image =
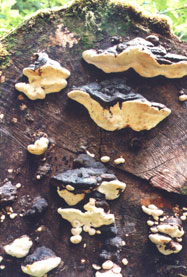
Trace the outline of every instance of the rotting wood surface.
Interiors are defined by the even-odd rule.
[[[69,242],[70,232],[70,225],[66,222],[61,220],[56,211],[58,207],[65,205],[49,184],[49,176],[37,181],[36,177],[38,166],[44,163],[43,158],[33,157],[27,153],[26,146],[31,143],[33,132],[42,131],[47,133],[51,142],[50,148],[45,155],[46,161],[51,167],[51,175],[61,169],[71,168],[73,160],[84,148],[95,154],[97,159],[104,155],[111,156],[111,166],[119,179],[127,183],[127,189],[119,200],[111,202],[111,210],[115,214],[120,236],[125,240],[126,245],[120,255],[119,259],[127,258],[129,262],[128,266],[122,269],[123,276],[168,276],[172,268],[174,276],[186,270],[187,253],[184,236],[183,249],[179,254],[165,257],[157,252],[156,248],[147,240],[148,230],[146,223],[147,217],[141,212],[141,204],[153,203],[170,211],[177,203],[182,207],[185,203],[185,197],[152,188],[148,181],[154,186],[168,191],[186,194],[186,178],[187,174],[186,151],[186,103],[178,102],[178,94],[181,89],[185,89],[187,82],[187,77],[173,80],[159,77],[149,79],[141,77],[132,70],[118,74],[106,74],[82,61],[81,54],[83,50],[94,47],[106,47],[110,45],[110,40],[113,35],[127,36],[131,39],[137,36],[144,37],[151,33],[155,32],[155,29],[146,30],[133,24],[127,10],[121,15],[118,9],[98,6],[98,10],[94,8],[95,22],[73,14],[68,10],[61,10],[55,13],[44,14],[30,20],[13,34],[9,35],[3,43],[9,48],[10,58],[8,67],[2,69],[0,96],[0,113],[5,115],[0,124],[0,174],[1,184],[7,177],[14,184],[20,182],[22,186],[18,193],[18,199],[13,205],[13,210],[21,214],[26,207],[29,198],[33,199],[36,195],[41,195],[47,199],[49,207],[44,216],[31,223],[19,216],[12,220],[8,218],[0,225],[0,241],[2,245],[26,232],[34,241],[34,248],[38,245],[44,245],[49,247],[64,260],[64,265],[51,272],[48,276],[95,276],[91,265],[96,262],[98,254],[102,246],[102,241],[95,237],[89,237],[85,234],[81,245],[72,246]],[[172,114],[155,128],[149,131],[137,132],[127,129],[115,132],[107,132],[98,127],[90,118],[84,107],[68,99],[66,95],[74,85],[78,86],[88,83],[97,79],[102,80],[114,76],[124,76],[130,85],[149,100],[165,104],[172,110]],[[71,76],[68,81],[68,87],[59,93],[48,95],[45,100],[32,101],[16,91],[14,87],[15,83],[25,79],[22,75],[22,69],[30,64],[30,58],[33,53],[39,51],[44,51],[48,53],[50,58],[57,60],[66,68],[71,71]],[[14,273],[14,277],[27,276],[21,272],[20,265],[22,261],[8,256],[4,263],[6,268],[0,272],[0,276],[7,277]],[[185,43],[180,43],[168,34],[167,38],[159,34],[161,42],[175,52],[185,54],[187,47]],[[121,155],[127,160],[124,165],[114,167],[113,160]],[[40,235],[35,230],[43,224],[46,228]],[[81,263],[81,259],[85,259],[86,263]],[[139,148],[133,147],[138,142]],[[91,10],[86,13],[90,15]],[[87,247],[83,248],[85,242]]]

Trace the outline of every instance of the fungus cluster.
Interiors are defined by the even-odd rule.
[[[182,240],[182,236],[184,235],[184,231],[182,226],[182,222],[179,218],[175,216],[165,215],[163,210],[159,209],[154,205],[150,204],[148,207],[142,206],[142,210],[147,214],[153,217],[154,221],[153,222],[150,218],[147,222],[147,223],[150,227],[150,233],[149,238],[151,242],[155,244],[159,252],[165,255],[169,255],[171,254],[180,252],[182,250],[182,246],[179,242],[183,241]]]
[[[121,193],[125,190],[126,184],[118,180],[115,175],[111,172],[101,163],[96,161],[88,155],[84,154],[80,154],[74,161],[73,165],[74,169],[62,172],[56,175],[51,178],[51,183],[59,188],[57,191],[63,190],[61,191],[69,190],[69,198],[65,198],[66,192],[59,194],[69,205],[74,205],[78,203],[76,195],[78,194],[83,195],[89,199],[87,203],[83,207],[86,212],[83,212],[77,208],[59,208],[58,212],[65,220],[69,221],[72,226],[71,232],[72,236],[70,238],[71,243],[76,244],[80,243],[82,240],[81,231],[87,232],[91,236],[97,234],[102,239],[103,245],[99,255],[98,262],[99,265],[94,265],[93,269],[97,270],[96,276],[113,276],[110,274],[118,274],[114,276],[118,276],[121,277],[121,267],[114,263],[118,260],[118,255],[120,252],[123,245],[123,241],[117,234],[117,229],[115,223],[115,215],[110,213],[110,206],[107,200],[113,200],[119,197]]]
[[[104,225],[109,225],[113,223],[114,223],[114,215],[106,212],[102,207],[98,207],[96,206],[97,204],[95,199],[94,198],[90,198],[88,203],[84,206],[84,210],[85,208],[86,212],[82,213],[79,209],[69,208],[63,208],[65,209],[60,208],[59,207],[58,212],[62,217],[62,218],[70,222],[73,228],[72,228],[71,232],[73,236],[69,240],[73,243],[77,243],[81,242],[82,238],[80,235],[82,231],[83,230],[89,234],[90,235],[95,235],[96,231],[95,229]]]
[[[57,192],[61,198],[63,198],[68,205],[73,206],[75,205],[84,199],[86,195],[89,195],[92,191],[97,191],[105,195],[106,200],[112,200],[118,198],[121,192],[125,191],[126,184],[119,181],[115,175],[110,171],[100,162],[96,162],[93,158],[88,155],[84,154],[80,154],[74,161],[73,165],[74,169],[65,171],[58,173],[51,178],[51,184],[57,187]]]
[[[88,63],[92,64],[101,69],[107,73],[118,72],[122,72],[132,68],[139,74],[144,77],[154,77],[160,75],[165,76],[169,78],[180,78],[187,75],[187,57],[185,56],[168,53],[164,47],[159,44],[159,40],[155,41],[153,40],[151,41],[138,37],[132,40],[120,42],[111,47],[104,50],[100,49],[98,50],[92,49],[84,51],[82,55],[84,60]]]
[[[40,99],[44,99],[46,96],[46,94],[58,92],[67,86],[67,82],[66,79],[70,76],[70,72],[65,68],[61,67],[61,65],[56,61],[50,59],[46,53],[35,53],[34,56],[35,62],[29,66],[23,69],[23,73],[28,79],[29,83],[17,83],[15,86],[17,90],[23,92],[29,99],[33,100]]]
[[[165,105],[149,101],[141,95],[137,93],[130,87],[126,85],[126,81],[121,78],[113,78],[113,79],[97,82],[91,83],[87,85],[75,88],[68,93],[68,97],[76,101],[85,106],[89,113],[91,117],[98,126],[106,130],[111,131],[117,130],[122,128],[129,127],[136,131],[149,130],[157,125],[161,121],[169,115],[171,111]]]

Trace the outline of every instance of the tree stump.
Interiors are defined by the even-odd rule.
[[[186,182],[187,172],[187,160],[186,143],[187,139],[186,102],[178,102],[178,95],[181,90],[186,88],[187,76],[179,79],[170,79],[160,76],[152,78],[143,78],[131,69],[123,73],[107,74],[83,61],[81,57],[83,51],[87,49],[108,47],[112,36],[128,37],[132,39],[138,36],[144,38],[151,33],[159,36],[162,45],[171,49],[175,53],[186,55],[187,51],[187,45],[173,36],[166,20],[152,17],[147,17],[133,7],[113,1],[90,1],[82,0],[75,3],[69,8],[41,12],[26,21],[16,30],[3,39],[0,51],[1,72],[0,101],[0,180],[2,185],[8,179],[14,184],[21,183],[22,187],[18,190],[18,198],[12,205],[14,212],[19,214],[14,220],[8,217],[1,223],[0,234],[1,246],[22,235],[27,234],[31,237],[34,243],[33,249],[42,245],[50,248],[65,262],[56,269],[48,273],[48,276],[58,277],[69,276],[95,276],[92,266],[96,261],[103,242],[96,237],[90,237],[84,234],[83,241],[80,245],[72,245],[69,241],[71,227],[67,222],[62,220],[56,212],[58,207],[67,207],[58,196],[55,189],[50,186],[50,176],[62,169],[66,170],[72,168],[72,162],[83,149],[95,154],[96,160],[105,155],[112,157],[109,165],[120,180],[126,182],[127,186],[126,190],[120,198],[111,202],[111,211],[115,216],[119,234],[126,243],[120,255],[120,259],[127,258],[129,262],[127,266],[122,268],[122,276],[172,276],[187,275],[187,254],[184,234],[183,249],[179,254],[168,256],[161,255],[148,239],[148,228],[146,224],[147,218],[140,208],[142,204],[147,205],[151,203],[170,212],[178,205],[182,208],[186,203],[187,186]],[[149,100],[165,104],[172,110],[172,114],[156,127],[149,131],[136,132],[128,128],[119,131],[109,132],[98,127],[90,118],[84,107],[68,99],[67,94],[73,86],[80,86],[96,80],[102,80],[116,76],[120,76],[126,78],[131,86]],[[49,94],[45,100],[32,101],[15,89],[15,82],[26,80],[22,73],[23,68],[29,65],[32,54],[39,51],[47,52],[49,57],[57,61],[71,72],[67,87],[59,93]],[[19,215],[23,213],[29,200],[39,195],[47,199],[49,206],[45,214],[33,222],[29,222]],[[48,134],[51,144],[44,156],[36,157],[28,154],[26,148],[31,142],[33,134],[38,132],[44,132]],[[5,266],[5,270],[0,270],[0,276],[7,277],[12,276],[16,277],[26,276],[21,270],[22,259],[5,256],[2,262]],[[50,173],[40,180],[36,178],[39,166],[48,163],[51,169]],[[126,160],[125,165],[115,166],[113,160],[121,156]],[[133,140],[137,140],[141,147],[137,150],[133,148]],[[42,225],[46,226],[42,233],[37,233],[37,228]]]

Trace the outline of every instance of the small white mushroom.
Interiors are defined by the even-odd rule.
[[[6,253],[10,255],[18,258],[22,258],[26,256],[29,252],[30,249],[32,245],[33,244],[31,240],[27,235],[23,235],[23,236],[16,239],[11,243],[7,245],[4,246],[4,249]]]
[[[100,266],[96,264],[92,264],[92,266],[96,271],[101,269],[101,266]]]
[[[123,258],[122,261],[123,265],[127,266],[126,265],[128,264],[128,260],[125,258]]]
[[[185,94],[179,96],[179,101],[181,101],[182,102],[187,100],[187,95]]]
[[[95,277],[123,277],[121,273],[120,274],[121,270],[121,267],[113,263],[113,267],[112,268],[107,270],[107,269],[104,270],[103,268],[101,271],[97,271],[95,275]]]
[[[42,137],[38,139],[37,139],[34,144],[31,144],[27,146],[28,153],[29,151],[32,154],[37,155],[41,155],[46,151],[48,147],[49,141],[47,138],[43,137]]]
[[[148,226],[153,226],[155,224],[154,221],[148,220],[147,223]]]
[[[68,186],[67,184],[66,189],[70,191],[74,191],[75,189],[73,186],[69,185]]]
[[[108,156],[103,156],[100,158],[101,162],[106,163],[110,161],[110,157]]]
[[[111,260],[109,260],[105,261],[102,265],[102,268],[106,270],[108,270],[112,268],[114,264]]]
[[[185,221],[187,218],[185,215],[181,215],[183,216],[180,216],[180,219],[183,221]]]
[[[119,158],[118,158],[114,160],[114,164],[118,165],[121,164],[125,163],[125,159],[121,157]]]
[[[70,240],[73,244],[77,244],[81,242],[82,240],[82,236],[78,235],[74,235],[76,236],[72,236],[71,235]]]

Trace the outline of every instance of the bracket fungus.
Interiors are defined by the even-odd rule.
[[[27,235],[24,235],[16,239],[12,242],[11,243],[4,246],[4,249],[6,253],[7,254],[18,258],[22,258],[26,256],[29,252],[29,251],[33,244],[31,240]]]
[[[84,231],[89,233],[89,235],[93,235],[96,233],[95,229],[104,225],[108,225],[113,224],[115,220],[114,215],[107,212],[107,214],[104,209],[96,206],[96,201],[94,198],[90,198],[88,203],[84,205],[84,210],[85,208],[86,212],[83,212],[78,209],[70,208],[58,208],[58,212],[62,217],[64,219],[70,222],[72,226],[73,227],[71,231],[73,236],[69,240],[73,243],[77,243],[81,242],[82,238],[80,235],[83,229]]]
[[[17,187],[13,185],[12,185],[11,181],[9,181],[4,184],[4,185],[0,187],[0,203],[1,205],[5,205],[16,200],[17,196]]]
[[[157,42],[158,45],[154,45],[151,41],[138,37],[132,40],[121,42],[105,50],[100,49],[98,50],[92,49],[84,51],[82,55],[83,59],[88,63],[92,64],[101,69],[106,73],[118,72],[122,72],[132,68],[139,74],[144,77],[154,77],[160,75],[162,75],[168,78],[180,78],[187,75],[187,57],[185,56],[169,53],[166,50],[166,49]]]
[[[47,201],[45,200],[46,199],[40,196],[38,196],[34,198],[30,206],[26,211],[24,214],[24,216],[32,218],[30,217],[37,217],[39,215],[40,215],[47,209],[48,205]]]
[[[51,184],[57,187],[57,192],[61,198],[63,198],[68,205],[73,206],[75,205],[84,199],[86,195],[91,193],[97,191],[103,194],[107,200],[112,200],[117,198],[121,195],[119,194],[124,191],[126,187],[125,183],[119,181],[115,175],[110,171],[100,162],[96,162],[93,158],[88,155],[84,154],[80,154],[74,161],[73,165],[75,169],[60,172],[55,175],[51,177]]]
[[[166,214],[165,215],[163,210],[159,209],[154,205],[150,204],[148,207],[142,206],[142,210],[147,214],[153,217],[155,221],[153,221],[151,225],[150,225],[148,221],[147,223],[150,227],[151,234],[149,235],[149,239],[155,244],[159,252],[165,255],[169,255],[171,254],[180,252],[182,250],[182,246],[179,242],[183,241],[182,240],[182,236],[184,235],[184,231],[182,225],[182,221],[177,217],[171,216]]]
[[[27,146],[28,153],[29,151],[32,154],[37,155],[41,155],[47,150],[49,142],[48,138],[44,137],[42,137],[38,139],[33,143],[35,144],[31,144]]]
[[[150,102],[145,98],[141,95],[136,93],[132,88],[126,85],[126,80],[119,78],[112,78],[114,79],[98,82],[94,82],[87,85],[75,88],[68,93],[68,97],[78,102],[84,106],[88,111],[91,117],[98,126],[106,130],[111,131],[121,129],[127,127],[131,127],[134,131],[149,130],[157,125],[161,121],[167,117],[172,111],[164,105],[154,102]]]
[[[30,66],[23,69],[23,73],[28,79],[29,83],[17,83],[15,86],[17,90],[23,92],[29,99],[33,100],[40,99],[44,99],[46,96],[46,94],[58,92],[67,86],[67,82],[66,79],[70,76],[70,72],[65,68],[61,67],[60,63],[49,58],[46,53],[36,53],[33,55],[35,60]]]
[[[21,267],[22,271],[27,274],[32,275],[30,276],[41,277],[45,275],[45,274],[58,266],[61,262],[61,258],[56,256],[54,252],[50,249],[43,246],[36,248],[36,249],[32,254],[27,256],[24,261],[23,265]]]

